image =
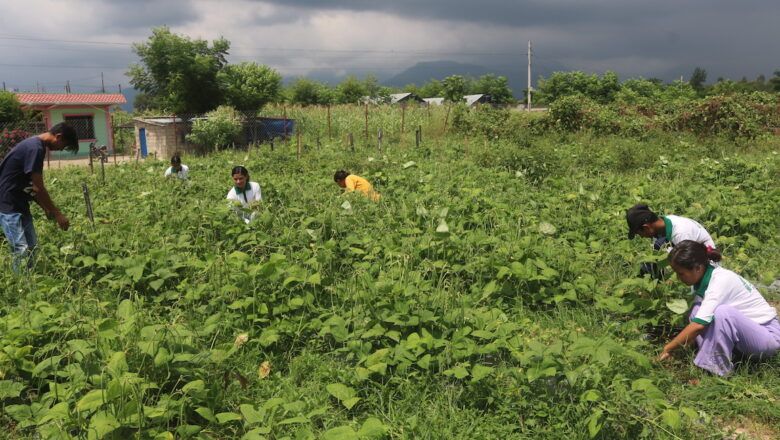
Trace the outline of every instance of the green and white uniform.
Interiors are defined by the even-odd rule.
[[[757,289],[751,283],[732,271],[720,267],[708,266],[702,279],[699,283],[692,287],[692,292],[697,296],[696,301],[702,301],[691,321],[704,325],[709,325],[713,320],[716,308],[721,305],[729,305],[757,324],[765,324],[777,316],[776,310],[768,303]]]
[[[714,241],[706,229],[699,223],[689,218],[673,215],[667,215],[662,217],[665,224],[665,235],[667,242],[674,246],[685,240],[691,240],[703,244],[712,249],[716,248]],[[671,252],[671,246],[666,250]]]

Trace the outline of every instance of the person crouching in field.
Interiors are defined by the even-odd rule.
[[[659,357],[660,362],[667,359],[675,349],[695,341],[698,348],[694,364],[716,375],[725,376],[733,371],[732,357],[736,351],[744,357],[763,359],[775,355],[780,348],[780,326],[776,309],[770,306],[754,285],[732,271],[713,265],[711,260],[718,261],[721,254],[712,252],[703,244],[688,239],[677,244],[672,250],[668,258],[672,268],[681,282],[692,287],[695,296],[690,314],[690,323],[664,347]]]
[[[23,262],[26,258],[28,267],[32,266],[37,239],[29,204],[32,199],[43,209],[49,219],[54,219],[62,230],[68,230],[70,221],[57,207],[51,199],[43,181],[43,164],[47,150],[58,151],[64,149],[75,153],[79,150],[78,135],[75,129],[66,123],[60,123],[51,127],[47,132],[25,139],[12,148],[0,162],[0,223],[13,253],[13,271],[18,273]]]
[[[165,177],[176,177],[179,179],[186,180],[188,176],[189,167],[183,164],[182,163],[181,159],[178,153],[172,156],[170,162],[171,166],[167,168],[164,174]]]
[[[379,193],[375,191],[370,183],[365,179],[359,176],[351,174],[343,169],[334,173],[334,180],[339,187],[344,188],[349,192],[357,191],[374,201],[378,201],[381,197]]]
[[[237,166],[232,169],[231,174],[235,186],[228,192],[226,199],[234,202],[239,202],[243,210],[237,211],[244,221],[248,224],[255,216],[256,212],[247,212],[246,210],[252,208],[256,203],[262,200],[261,190],[260,186],[256,181],[251,183],[248,170],[242,166]]]
[[[626,211],[626,218],[628,225],[628,238],[633,239],[636,235],[653,240],[653,246],[656,251],[666,247],[668,252],[679,243],[685,240],[691,240],[703,244],[712,250],[716,250],[716,246],[711,236],[703,226],[694,220],[684,217],[672,215],[659,216],[646,205],[642,204],[637,204]],[[654,263],[643,263],[640,269],[640,276],[649,274],[656,279],[663,279],[663,270]]]

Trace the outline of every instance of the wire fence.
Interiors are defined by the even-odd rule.
[[[451,106],[443,106],[372,104],[320,106],[295,106],[279,104],[267,106],[258,112],[243,113],[240,117],[240,128],[230,140],[219,148],[276,148],[293,146],[300,152],[328,144],[346,149],[371,148],[383,149],[395,145],[420,145],[423,139],[430,140],[444,135],[452,124]],[[191,135],[195,126],[208,119],[207,115],[195,114],[132,116],[125,114],[112,119],[110,138],[97,140],[93,120],[73,118],[66,121],[75,127],[82,142],[94,142],[96,147],[107,144],[109,154],[136,156],[140,158],[151,156],[165,160],[175,153],[204,154],[214,150],[216,146],[198,144]],[[48,130],[46,124],[38,119],[0,124],[0,158],[21,140]],[[88,157],[89,149],[83,144],[78,157]],[[60,157],[55,154],[59,159],[69,159],[72,155]]]
[[[27,138],[40,133],[46,131],[46,125],[43,121],[35,120],[24,120],[12,122],[0,122],[0,158],[5,157],[6,153],[18,143]]]
[[[248,112],[240,114],[238,123],[240,127],[229,140],[222,139],[220,146],[199,144],[194,136],[189,136],[208,120],[209,116],[198,114],[155,115],[133,118],[135,144],[131,147],[132,153],[142,157],[151,155],[165,160],[175,153],[188,153],[203,154],[218,148],[266,148],[271,149],[292,147],[297,149],[299,155],[309,149],[318,148],[327,143],[348,149],[365,148],[381,148],[396,144],[419,144],[423,138],[422,133],[426,132],[426,139],[439,136],[447,130],[449,106],[429,107],[418,105],[390,105],[365,104],[359,105],[307,106],[270,105],[257,112]]]

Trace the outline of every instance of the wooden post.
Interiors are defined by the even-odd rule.
[[[368,103],[366,103],[365,106],[365,132],[364,130],[365,139],[368,140]]]
[[[419,148],[420,144],[420,140],[421,136],[420,135],[420,131],[419,126],[415,131],[415,139],[416,147]]]
[[[418,126],[419,136],[419,143],[421,144],[423,141],[423,134],[421,125]]]
[[[270,148],[273,153],[274,150],[274,143],[273,136],[270,141]]]
[[[283,106],[283,110],[284,126],[284,137],[286,141],[287,139],[287,113],[286,106]]]
[[[355,148],[354,147],[354,138],[352,133],[350,132],[348,135],[348,143],[352,152],[354,152]]]
[[[94,227],[94,219],[91,201],[88,188],[86,183],[82,182],[82,191],[84,196],[86,208],[86,212],[87,216]]]
[[[446,134],[447,130],[448,120],[451,109],[451,105],[448,105],[443,128],[443,134]]]
[[[327,120],[328,136],[329,140],[332,140],[331,121],[331,107],[329,103],[327,106]]]
[[[174,143],[175,151],[178,151],[178,136],[176,120],[176,116],[174,113],[172,123],[173,123],[174,139]]]
[[[381,128],[378,131],[378,151],[381,156],[382,153],[382,148],[383,132]]]
[[[89,162],[90,174],[94,174],[93,162],[92,145],[90,145],[89,150]]]
[[[297,144],[297,159],[300,159],[301,157],[301,136],[300,131],[298,131],[296,132]]]
[[[404,105],[401,106],[402,112],[400,133],[403,135],[404,134],[405,116],[405,112],[406,106]]]

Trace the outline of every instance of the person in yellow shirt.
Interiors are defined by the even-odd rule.
[[[335,172],[334,180],[339,187],[346,188],[347,192],[358,191],[362,193],[374,201],[378,201],[380,198],[380,194],[373,190],[371,183],[359,176],[351,174],[343,170]]]

